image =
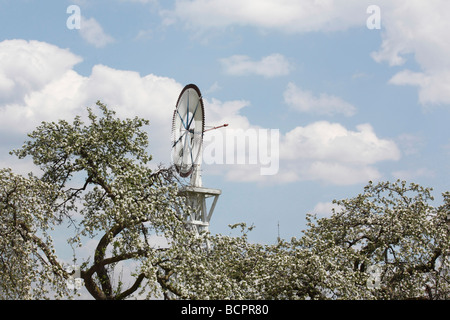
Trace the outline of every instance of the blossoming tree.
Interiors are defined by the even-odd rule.
[[[180,212],[190,209],[178,192],[179,183],[172,174],[171,168],[149,169],[150,156],[147,152],[149,141],[142,127],[149,122],[139,118],[120,120],[103,103],[97,102],[101,115],[90,108],[87,126],[78,116],[72,121],[44,122],[29,135],[30,139],[21,148],[12,152],[20,158],[30,156],[41,171],[41,176],[30,174],[26,177],[16,174],[10,169],[0,169],[0,299],[36,299],[49,297],[72,298],[75,291],[66,282],[73,276],[58,254],[53,233],[66,227],[65,237],[71,248],[86,247],[88,242],[95,244],[89,257],[80,262],[79,276],[88,292],[94,299],[152,298],[157,297],[191,299],[409,299],[413,298],[450,299],[449,268],[449,229],[450,193],[443,193],[443,203],[435,208],[429,202],[433,200],[430,189],[404,182],[368,184],[363,193],[353,198],[336,201],[338,208],[328,217],[319,219],[307,214],[308,228],[300,237],[267,245],[248,242],[249,229],[243,224],[236,224],[231,228],[241,228],[240,236],[229,236],[204,234],[196,235],[186,228]],[[117,274],[120,263],[131,262],[127,283]],[[155,235],[166,240],[165,246],[154,243]]]

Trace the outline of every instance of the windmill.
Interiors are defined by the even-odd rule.
[[[205,130],[205,117],[203,101],[199,88],[193,84],[188,84],[182,90],[177,101],[173,116],[172,129],[172,160],[177,173],[182,178],[190,178],[190,184],[179,189],[179,194],[185,197],[188,205],[193,211],[188,213],[183,213],[186,225],[198,234],[204,231],[208,231],[211,218],[215,208],[218,199],[221,193],[220,189],[205,188],[202,184],[201,173],[201,169],[203,145],[203,136],[205,132],[214,129],[227,126],[226,124],[221,126]],[[212,203],[208,209],[206,199],[212,198]]]

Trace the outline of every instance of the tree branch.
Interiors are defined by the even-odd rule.
[[[138,289],[142,282],[145,277],[145,275],[146,274],[142,273],[136,278],[136,280],[132,286],[128,289],[117,295],[115,297],[116,300],[121,300],[125,298],[133,293]]]
[[[62,272],[63,276],[68,279],[69,275],[60,264],[53,255],[51,250],[48,248],[47,244],[43,242],[40,238],[33,234],[31,234],[30,230],[27,225],[23,222],[19,222],[16,224],[26,232],[24,233],[20,231],[19,230],[19,234],[25,239],[23,240],[30,240],[34,242],[42,251],[45,255],[51,265],[57,268],[57,272],[58,271]]]

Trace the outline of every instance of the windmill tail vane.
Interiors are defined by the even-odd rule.
[[[230,124],[222,124],[224,125],[217,126],[204,130],[204,132],[205,132],[221,128],[224,127],[226,127]]]

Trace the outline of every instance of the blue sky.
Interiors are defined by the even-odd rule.
[[[449,190],[450,148],[450,49],[449,22],[450,2],[443,0],[417,1],[311,0],[194,0],[160,1],[156,0],[62,1],[0,0],[0,165],[24,173],[34,169],[29,160],[18,161],[7,154],[9,150],[20,147],[29,132],[44,120],[71,119],[100,99],[124,117],[140,116],[149,119],[150,152],[156,163],[170,164],[170,142],[171,116],[179,93],[186,83],[196,83],[203,92],[207,125],[230,124],[229,129],[280,129],[280,171],[271,177],[258,175],[259,167],[254,165],[203,165],[203,186],[223,189],[212,220],[211,232],[228,233],[227,225],[240,222],[256,225],[249,238],[255,241],[270,243],[276,242],[278,221],[282,238],[298,237],[305,226],[305,213],[314,212],[322,216],[329,214],[332,200],[352,197],[360,193],[369,180],[377,181],[402,179],[434,188],[438,204],[442,192]],[[365,23],[372,15],[366,11],[371,4],[380,7],[381,29],[369,29]],[[71,5],[78,5],[81,15],[80,29],[68,29],[66,22],[71,16],[66,9]]]

